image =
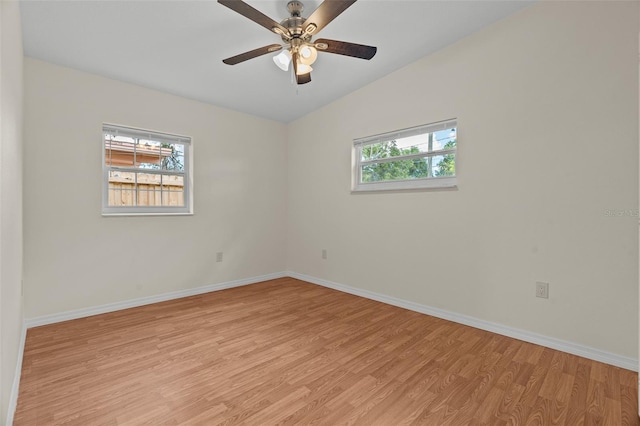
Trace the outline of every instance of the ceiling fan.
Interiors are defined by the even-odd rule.
[[[276,44],[267,45],[223,60],[224,64],[233,65],[270,53],[286,49],[273,58],[276,65],[284,71],[288,71],[289,63],[293,63],[293,70],[297,84],[304,84],[311,81],[311,66],[316,60],[318,51],[343,55],[369,60],[377,53],[377,47],[326,39],[318,39],[314,42],[311,38],[354,3],[357,0],[326,0],[307,18],[302,17],[303,5],[299,0],[293,0],[288,2],[286,7],[291,16],[278,23],[241,0],[218,0],[218,2],[273,32],[281,37],[284,45]]]

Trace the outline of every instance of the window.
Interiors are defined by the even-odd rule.
[[[454,187],[456,183],[456,173],[455,169],[457,140],[457,121],[453,119],[440,122],[353,140],[353,176],[352,187],[353,191],[397,190],[402,189]]]
[[[103,125],[103,196],[102,211],[103,215],[118,215],[127,214],[138,215],[161,214],[192,214],[190,137],[185,137],[112,125]]]

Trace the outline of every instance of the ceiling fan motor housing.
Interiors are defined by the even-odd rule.
[[[304,8],[303,3],[297,0],[293,0],[288,2],[287,7],[288,12],[293,16],[301,16],[301,14]]]
[[[304,8],[303,3],[297,0],[288,1],[287,8],[291,16],[282,20],[280,24],[284,27],[287,28],[292,38],[299,38],[306,42],[310,41],[311,35],[307,33],[306,35],[302,26],[306,19],[301,14]],[[288,37],[282,36],[283,42],[289,42]]]

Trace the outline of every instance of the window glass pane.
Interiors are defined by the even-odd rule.
[[[413,154],[433,151],[433,133],[428,133],[397,139],[395,142],[400,153],[399,155]],[[398,151],[394,150],[394,154]],[[396,154],[391,156],[397,156]]]
[[[162,157],[161,152],[161,144],[156,141],[142,139],[138,139],[136,144],[135,157],[136,167],[144,169],[160,169]]]
[[[361,150],[361,160],[364,161],[385,158],[397,157],[407,155],[439,151],[455,147],[456,133],[457,129],[454,128],[431,133],[421,134],[363,146]]]
[[[109,198],[108,203],[109,206],[134,206],[134,192],[133,185],[129,184],[125,184],[119,183],[111,184],[110,182],[108,190],[109,194],[108,195]]]
[[[180,171],[184,171],[184,145],[175,143],[173,144],[162,144],[162,169],[167,170]]]
[[[162,206],[184,206],[184,176],[172,176],[164,175],[162,178]]]
[[[428,159],[413,159],[387,162],[383,163],[366,165],[362,166],[362,182],[375,182],[414,179],[421,178],[425,178],[429,177],[428,172]]]
[[[185,162],[184,157],[185,145],[176,143],[171,144],[147,139],[136,139],[128,137],[109,135],[105,135],[105,161],[107,166],[124,167],[135,167],[145,169],[159,169],[177,171],[184,171]]]
[[[137,173],[137,196],[138,206],[156,206],[161,205],[161,176],[159,175],[148,173]]]
[[[134,139],[121,136],[116,136],[109,134],[105,134],[105,157],[106,165],[110,166],[133,167],[133,163]]]
[[[134,206],[134,200],[133,193],[134,185],[134,179],[135,177],[133,173],[125,173],[111,170],[108,175],[108,206]]]
[[[135,173],[115,171],[110,171],[109,176],[109,186],[108,190],[109,206],[175,206],[184,207],[184,176],[171,176],[149,173]]]
[[[436,132],[433,133],[433,151],[448,150],[456,147],[457,135],[457,128],[454,128]]]
[[[360,160],[364,161],[385,158],[395,157],[412,153],[410,149],[400,149],[396,140],[391,140],[393,141],[382,142],[364,146],[361,151],[362,156]],[[416,149],[415,153],[421,152]]]
[[[447,155],[433,157],[433,177],[455,176],[455,154],[445,154]]]
[[[361,179],[362,183],[431,178],[438,177],[455,176],[455,154],[448,154],[444,155],[436,156],[415,159],[411,159],[372,164],[362,166]]]
[[[108,177],[110,183],[129,183],[133,185],[135,181],[135,173],[119,171],[120,170],[110,170]]]

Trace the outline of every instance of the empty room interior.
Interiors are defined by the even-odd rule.
[[[637,425],[639,337],[639,74],[640,1],[260,1],[4,1],[0,2],[0,423],[10,425],[269,425],[273,424],[450,425]]]

